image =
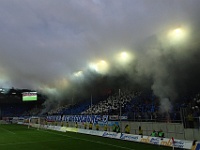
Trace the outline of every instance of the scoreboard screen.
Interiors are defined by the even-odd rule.
[[[37,92],[23,92],[22,95],[22,101],[37,101]]]

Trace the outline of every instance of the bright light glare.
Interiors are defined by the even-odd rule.
[[[127,52],[123,52],[119,55],[121,55],[121,59],[127,59],[128,57],[128,56]]]
[[[179,28],[178,28],[174,30],[174,34],[177,35],[183,34],[182,33],[183,31]]]
[[[82,71],[77,71],[79,72],[75,72],[74,75],[76,77],[80,77],[84,74],[83,73]]]
[[[174,38],[183,38],[184,36],[184,31],[180,28],[178,28],[174,30],[173,29],[172,33],[171,33]]]
[[[116,58],[119,63],[122,64],[126,64],[130,62],[133,58],[133,57],[134,56],[129,53],[124,51],[120,53],[119,53]]]
[[[89,66],[90,69],[102,74],[108,73],[107,72],[109,68],[109,67],[108,63],[104,60],[101,60],[95,63],[90,63]]]
[[[172,30],[168,33],[168,37],[171,42],[178,42],[183,41],[186,37],[186,31],[184,29],[180,28],[175,28],[177,29]]]

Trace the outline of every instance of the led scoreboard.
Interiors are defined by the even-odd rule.
[[[23,92],[22,95],[22,101],[37,101],[37,92]]]

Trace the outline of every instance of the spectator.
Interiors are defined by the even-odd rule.
[[[118,124],[116,127],[116,132],[119,133],[120,133],[120,126]]]
[[[162,138],[160,139],[164,138],[164,133],[161,129],[159,132],[158,130],[158,137]]]
[[[114,124],[112,128],[112,131],[115,132],[116,132],[116,124]]]
[[[84,129],[87,129],[87,122],[85,122],[84,125]]]
[[[69,127],[69,123],[67,121],[66,123],[66,127]]]
[[[75,125],[75,128],[78,128],[78,123],[76,121]]]
[[[91,121],[89,125],[89,130],[92,130],[92,126],[93,126]]]
[[[99,130],[99,124],[97,122],[96,126],[96,130]]]
[[[125,133],[130,134],[130,126],[127,124],[125,127]]]
[[[155,137],[157,136],[157,134],[155,130],[154,129],[150,136]]]
[[[143,135],[143,129],[142,131],[141,126],[139,126],[139,135]]]

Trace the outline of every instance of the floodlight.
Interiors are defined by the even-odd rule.
[[[98,61],[94,63],[90,63],[89,66],[90,69],[97,72],[98,73],[104,74],[107,73],[108,69],[109,69],[109,65],[108,64],[105,60],[101,60],[99,61]]]
[[[132,54],[125,51],[123,51],[119,53],[116,55],[116,61],[120,64],[125,65],[130,62],[133,58],[133,55]]]
[[[174,29],[169,31],[168,36],[168,37],[170,41],[170,42],[175,43],[183,42],[187,36],[187,33],[185,29],[181,28],[176,28]]]

